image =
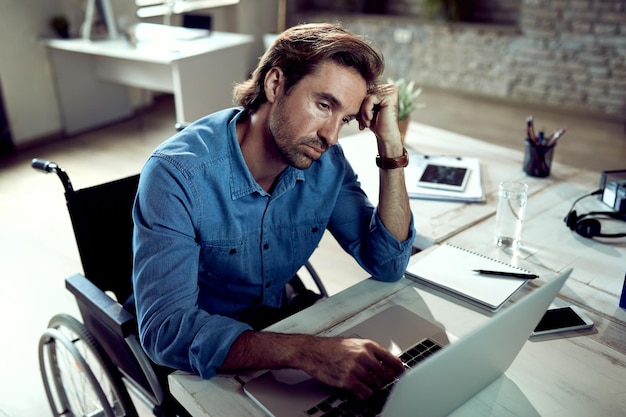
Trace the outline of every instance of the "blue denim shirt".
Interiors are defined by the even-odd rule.
[[[236,121],[241,114],[241,109],[228,109],[200,119],[158,147],[147,161],[142,171],[134,209],[134,291],[141,342],[148,355],[157,363],[194,373],[206,378],[213,376],[236,338],[251,327],[237,320],[242,312],[253,305],[280,306],[284,286],[313,253],[327,228],[344,249],[377,280],[396,281],[403,275],[409,259],[414,233],[412,220],[409,238],[400,243],[384,227],[375,208],[366,197],[340,146],[333,146],[306,171],[287,167],[278,179],[271,194],[263,190],[256,182],[245,164],[236,135]]]

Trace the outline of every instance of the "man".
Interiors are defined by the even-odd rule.
[[[210,378],[218,371],[258,368],[297,368],[328,384],[354,391],[361,399],[404,370],[400,361],[380,345],[368,340],[289,335],[255,330],[243,321],[268,307],[282,308],[284,286],[312,254],[326,228],[374,279],[395,282],[403,275],[409,259],[414,232],[402,168],[407,163],[397,124],[397,88],[375,85],[383,71],[383,59],[366,41],[333,24],[312,24],[291,28],[284,32],[262,58],[251,79],[235,88],[235,100],[243,107],[224,110],[200,119],[156,149],[142,171],[134,212],[134,288],[141,342],[148,355],[157,363]],[[380,172],[380,197],[377,209],[367,199],[337,143],[341,127],[355,118],[361,129],[369,128],[378,144]]]

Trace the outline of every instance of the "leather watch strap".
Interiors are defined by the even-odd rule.
[[[407,149],[403,147],[403,152],[402,156],[390,158],[385,158],[378,155],[376,158],[376,164],[379,168],[384,169],[390,169],[403,168],[408,166],[409,161]]]

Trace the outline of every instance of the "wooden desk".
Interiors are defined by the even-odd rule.
[[[575,337],[558,337],[528,342],[505,374],[454,412],[453,416],[497,415],[520,416],[558,415],[587,416],[592,415],[623,416],[626,409],[626,324],[626,312],[617,306],[626,265],[626,243],[606,245],[578,237],[565,226],[562,220],[575,198],[596,189],[599,175],[559,165],[553,166],[553,177],[546,179],[527,178],[521,171],[521,152],[512,151],[422,125],[413,125],[409,144],[425,152],[450,153],[479,156],[484,163],[485,185],[490,203],[479,205],[417,201],[412,202],[418,228],[431,243],[448,241],[483,254],[520,265],[542,274],[574,266],[574,273],[555,301],[556,305],[572,302],[585,308],[596,323],[595,331]],[[271,330],[289,333],[299,332],[322,335],[335,335],[390,305],[399,304],[443,326],[460,338],[490,317],[489,313],[406,279],[392,284],[366,280],[316,305],[273,326]],[[255,374],[225,375],[204,381],[195,376],[177,372],[169,377],[170,391],[194,416],[248,415],[265,416],[244,394],[240,380],[245,381]],[[524,247],[517,255],[495,247],[493,237],[496,186],[500,179],[522,179],[529,184],[530,194],[523,236]],[[368,147],[368,142],[358,135],[341,141],[345,148]],[[525,287],[513,300],[524,296],[543,281],[541,277]],[[375,148],[363,151],[362,163],[372,165]],[[369,171],[356,168],[367,189]],[[600,203],[590,198],[581,208],[591,208]],[[428,254],[428,249],[414,256],[413,262]],[[346,153],[356,158],[357,150],[347,148]],[[445,219],[456,220],[452,225],[445,225]]]
[[[221,32],[211,32],[210,36],[189,40],[179,40],[172,38],[141,42],[134,46],[123,39],[90,41],[85,39],[53,40],[46,41],[54,71],[59,105],[66,134],[73,134],[127,117],[133,113],[128,86],[174,94],[177,123],[188,123],[210,113],[232,105],[232,87],[235,82],[242,82],[247,78],[249,49],[253,40],[251,35]]]

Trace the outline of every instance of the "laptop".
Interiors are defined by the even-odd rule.
[[[392,306],[363,321],[347,331],[342,335],[368,338],[376,341],[403,359],[403,352],[416,344],[422,344],[423,340],[436,344],[435,353],[408,370],[388,389],[390,393],[375,413],[384,417],[401,416],[446,416],[504,373],[516,357],[531,333],[573,270],[568,269],[541,287],[536,289],[464,337],[458,340],[441,328],[400,306]],[[328,408],[319,409],[321,404],[336,403],[343,401],[340,391],[315,380],[302,371],[286,369],[266,372],[244,384],[245,393],[269,415],[277,417],[323,415]]]

